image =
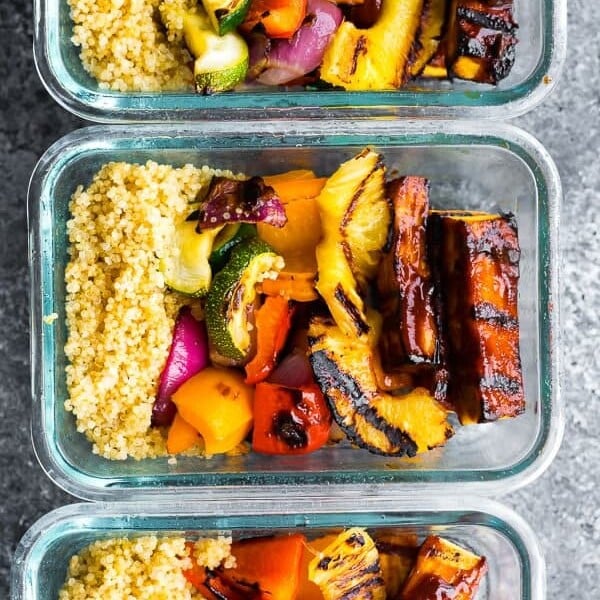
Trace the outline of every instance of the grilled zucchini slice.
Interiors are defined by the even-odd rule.
[[[251,3],[251,0],[201,0],[202,4],[208,15],[215,32],[222,36],[234,30],[244,19]]]
[[[463,424],[482,422],[516,416],[524,411],[525,403],[519,346],[518,297],[519,264],[520,252],[516,225],[512,216],[460,211],[432,211],[430,218],[432,264],[441,270],[439,277],[443,299],[449,373],[448,397]]]
[[[397,456],[412,456],[444,444],[453,432],[447,421],[447,411],[423,388],[416,388],[407,394],[395,396],[379,391],[374,366],[373,340],[366,336],[359,338],[347,336],[329,318],[313,317],[309,329],[309,357],[315,377],[329,403],[336,421],[352,442],[377,454]]]
[[[204,44],[204,52],[194,60],[194,75],[197,92],[205,95],[230,90],[244,81],[249,63],[249,53],[247,45],[243,38],[235,32],[231,32],[221,37],[208,31],[198,35],[198,44]]]
[[[207,295],[205,309],[206,322],[211,351],[211,359],[216,363],[226,366],[243,364],[248,361],[254,348],[253,321],[254,308],[257,298],[257,285],[265,279],[275,278],[284,265],[283,259],[272,251],[270,246],[258,238],[251,238],[236,245],[225,267],[215,275]]]
[[[212,278],[212,272],[209,260],[212,250],[214,241],[222,227],[218,227],[199,231],[195,221],[187,220],[177,226],[169,253],[160,260],[160,269],[163,274],[166,285],[173,290],[192,297],[204,297],[208,291]]]
[[[421,600],[425,598],[452,598],[456,600],[474,600],[481,580],[487,570],[487,565],[485,557],[481,557],[443,538],[436,536],[429,536],[420,548],[415,565],[408,578],[400,596],[400,600]]]
[[[231,31],[222,35],[215,33],[204,10],[199,12],[186,12],[183,18],[183,35],[188,49],[195,59],[194,64],[194,75],[197,93],[208,94],[229,90],[244,80],[249,65],[249,53],[247,44],[237,32]]]
[[[385,244],[391,219],[390,208],[385,196],[385,170],[380,155],[366,148],[358,155],[342,164],[334,174],[328,179],[317,200],[323,231],[322,238],[316,249],[318,272],[317,290],[325,301],[338,326],[347,334],[361,336],[368,333],[369,327],[367,322],[363,297],[368,280],[374,276]]]
[[[325,600],[339,600],[351,598],[359,598],[363,600],[385,600],[386,592],[379,562],[379,554],[374,542],[365,529],[354,527],[343,532],[329,545],[309,563],[309,579],[319,586]]]

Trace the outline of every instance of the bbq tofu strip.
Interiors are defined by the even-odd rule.
[[[517,229],[512,215],[496,215],[458,211],[432,211],[428,223],[432,263],[439,272],[436,276],[442,289],[447,348],[446,357],[449,371],[448,398],[463,424],[492,421],[502,418],[516,416],[524,411],[525,406],[519,347],[519,329],[517,308],[520,250],[517,237]]]
[[[384,254],[380,267],[377,283],[380,307],[383,319],[382,335],[380,340],[384,368],[393,369],[408,363],[436,363],[438,351],[438,330],[432,301],[433,289],[427,255],[426,225],[429,206],[429,182],[421,177],[404,177],[388,182],[387,195],[393,207],[392,237],[389,251]]]
[[[472,600],[477,592],[480,581],[488,569],[485,558],[478,556],[467,550],[443,538],[436,536],[429,536],[420,548],[415,565],[412,570],[400,596],[400,600],[420,600],[438,598],[451,598],[455,600]]]
[[[513,16],[513,0],[454,0],[449,23],[452,39],[449,45],[448,59],[451,74],[462,79],[471,80],[483,83],[496,84],[508,75],[515,61],[516,33],[517,26]]]
[[[396,382],[400,375],[408,376],[414,385],[426,387],[437,401],[447,406],[447,386],[448,372],[443,359],[445,355],[441,301],[438,286],[434,285],[431,270],[427,234],[427,225],[429,210],[429,181],[423,177],[408,176],[390,181],[386,187],[387,197],[393,210],[390,240],[383,255],[377,279],[377,294],[383,323],[379,345],[381,364],[386,376]]]

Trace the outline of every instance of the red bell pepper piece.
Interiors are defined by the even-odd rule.
[[[318,386],[313,383],[297,388],[290,388],[263,382],[256,385],[254,401],[254,424],[252,442],[253,449],[258,452],[268,454],[304,454],[317,450],[327,442],[332,420],[331,412]]]
[[[256,313],[257,345],[256,355],[245,365],[246,375],[245,384],[255,384],[266,379],[273,369],[278,355],[284,345],[291,326],[293,311],[287,299],[281,296],[267,296],[263,304]]]
[[[306,16],[307,6],[307,0],[253,0],[244,21],[241,26],[242,31],[248,33],[256,26],[260,23],[264,29],[266,36],[270,38],[290,38],[298,30]]]

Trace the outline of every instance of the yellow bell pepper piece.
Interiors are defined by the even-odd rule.
[[[243,441],[251,430],[253,422],[253,386],[246,385],[242,374],[234,370],[211,367],[207,367],[186,381],[172,397],[182,418],[195,428],[203,437],[206,454],[211,455],[230,451]]]
[[[167,443],[167,450],[169,454],[175,454],[183,452],[189,449],[199,442],[199,435],[195,428],[184,420],[178,412],[176,414],[168,432]]]

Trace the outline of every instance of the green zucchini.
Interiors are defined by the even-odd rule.
[[[168,253],[159,261],[159,267],[164,277],[166,285],[173,290],[194,297],[203,297],[208,292],[212,277],[212,272],[209,260],[215,239],[223,228],[222,226],[204,230],[197,232],[197,221],[186,220],[176,227],[174,239]]]
[[[234,247],[244,240],[256,236],[257,233],[255,225],[247,223],[231,223],[223,228],[219,233],[215,239],[209,261],[213,271],[216,272],[222,269],[225,265]]]
[[[284,260],[272,250],[270,245],[255,237],[240,243],[233,249],[230,259],[222,270],[214,276],[206,299],[205,316],[211,351],[211,358],[223,364],[244,364],[250,357],[253,345],[252,326],[252,314],[257,295],[256,284],[268,278],[273,278],[284,266]]]
[[[194,57],[194,75],[197,92],[207,94],[229,90],[233,88],[245,79],[249,63],[249,53],[247,44],[239,34],[233,31],[221,36],[214,32],[207,19],[205,14],[187,12],[184,18],[183,24],[184,38],[189,51]]]
[[[202,0],[202,4],[209,17],[215,32],[222,36],[234,30],[244,20],[252,0]]]
[[[210,21],[205,12],[200,10],[200,12],[186,12],[183,17],[183,34],[186,45],[190,53],[196,58],[204,53],[205,49],[205,45],[203,32],[212,32]]]

